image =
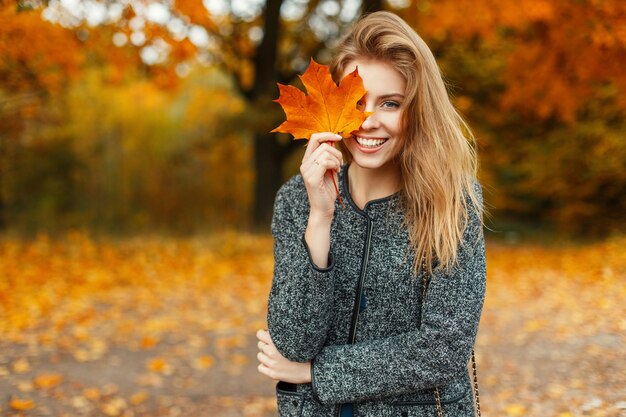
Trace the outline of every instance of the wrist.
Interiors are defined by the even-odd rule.
[[[304,364],[306,365],[303,370],[303,374],[302,376],[304,383],[311,383],[312,379],[311,378],[311,361],[309,361]]]
[[[309,215],[308,220],[308,227],[318,229],[318,228],[322,229],[330,228],[332,222],[333,216],[332,214],[328,215],[328,214],[317,211],[312,210]]]
[[[329,253],[330,249],[330,235],[332,218],[328,218],[322,215],[322,217],[314,213],[309,216],[309,221],[304,236],[304,240],[307,247],[311,263],[316,270],[326,269],[331,262]]]

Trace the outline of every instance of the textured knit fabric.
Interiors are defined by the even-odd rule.
[[[368,202],[362,210],[350,199],[347,164],[339,172],[338,187],[346,208],[337,201],[332,225],[328,267],[321,268],[314,264],[304,237],[310,209],[306,190],[301,175],[294,176],[281,187],[276,196],[271,228],[274,239],[274,274],[268,302],[268,328],[274,344],[283,356],[292,361],[312,361],[312,384],[278,383],[276,388],[279,417],[339,417],[341,403],[352,403],[354,417],[437,416],[433,387],[439,387],[444,416],[468,417],[474,415],[473,398],[467,366],[477,333],[486,290],[486,263],[483,231],[477,213],[470,211],[463,239],[458,248],[458,262],[448,271],[437,270],[430,276],[425,298],[422,300],[423,276],[415,276],[411,268],[415,253],[410,247],[408,232],[402,225],[403,215],[399,193]],[[482,200],[481,186],[476,181],[475,188]],[[361,298],[358,291],[360,280],[362,284]]]

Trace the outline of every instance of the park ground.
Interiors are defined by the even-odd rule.
[[[57,240],[44,235],[28,240],[4,238],[0,242],[0,416],[100,416],[275,417],[274,382],[257,372],[255,330],[264,327],[273,266],[271,237],[229,233],[200,238],[143,237],[122,239],[93,239],[77,231]],[[626,269],[625,238],[617,238],[595,243],[544,245],[487,241],[488,271],[487,294],[476,347],[482,414],[489,417],[542,416],[566,417],[579,416],[611,417],[626,416]]]

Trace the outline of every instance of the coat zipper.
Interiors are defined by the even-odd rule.
[[[357,297],[355,305],[355,312],[353,315],[353,319],[351,327],[351,332],[350,337],[348,343],[353,344],[356,338],[356,333],[359,315],[360,315],[360,307],[364,281],[367,269],[370,251],[371,240],[372,230],[372,222],[368,217],[368,234],[367,236],[364,262],[363,262],[361,274],[359,282],[357,289]]]
[[[367,236],[363,262],[359,282],[357,288],[357,296],[354,309],[348,344],[353,344],[355,340],[358,321],[360,313],[360,307],[364,281],[367,269],[370,251],[372,230],[373,229],[371,220],[368,216],[367,221]],[[336,416],[340,417],[341,404],[339,405]]]

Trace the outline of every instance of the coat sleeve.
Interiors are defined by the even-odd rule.
[[[431,278],[423,304],[421,325],[418,330],[399,334],[392,337],[346,345],[333,345],[325,347],[313,360],[311,369],[313,394],[321,403],[328,404],[378,399],[442,385],[454,380],[467,371],[467,365],[476,337],[486,290],[486,261],[484,239],[481,222],[475,212],[470,211],[468,221],[458,253],[458,263],[448,272],[435,272]],[[478,187],[479,198],[482,193]]]
[[[334,259],[330,250],[327,268],[320,268],[314,264],[307,244],[304,237],[307,222],[308,212],[295,209],[299,206],[303,206],[301,193],[295,192],[294,181],[290,181],[278,191],[275,201],[271,228],[273,237],[274,265],[273,278],[268,301],[268,330],[277,350],[286,358],[292,361],[304,362],[312,359],[321,349],[326,339],[333,309],[334,275]]]

